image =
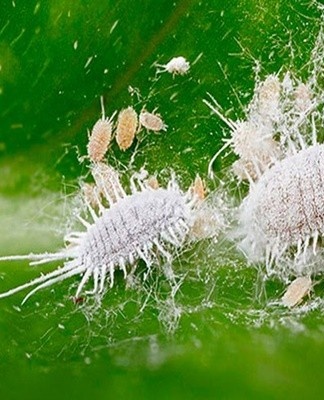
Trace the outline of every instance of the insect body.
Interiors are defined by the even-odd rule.
[[[318,238],[324,234],[324,189],[323,185],[324,175],[324,144],[314,145],[301,151],[278,162],[271,168],[264,173],[256,184],[252,185],[249,193],[242,203],[240,213],[240,220],[241,228],[245,235],[243,247],[252,257],[258,253],[262,256],[266,256],[268,269],[273,262],[277,262],[290,247],[296,245],[295,260],[298,260],[302,252],[305,258],[309,248],[316,252]]]
[[[162,70],[158,71],[159,72],[166,72],[170,73],[174,75],[183,75],[187,74],[190,68],[190,65],[188,61],[182,56],[178,56],[171,59],[167,64],[163,65],[156,65],[162,67]]]
[[[291,282],[282,298],[282,303],[287,307],[292,307],[296,306],[301,303],[304,297],[310,294],[310,293],[312,286],[312,281],[310,277],[298,277],[293,281]]]
[[[23,301],[24,302],[33,294],[39,290],[76,275],[82,274],[82,278],[78,287],[75,298],[79,298],[80,294],[91,276],[94,282],[92,293],[104,292],[106,278],[109,276],[110,286],[113,286],[115,269],[121,269],[127,278],[129,265],[134,266],[139,259],[143,259],[148,268],[158,260],[158,255],[171,260],[170,247],[178,247],[182,245],[192,224],[194,199],[188,194],[182,193],[174,180],[170,180],[167,189],[153,189],[138,182],[141,190],[137,190],[134,182],[132,194],[123,192],[123,196],[106,208],[101,205],[101,216],[97,216],[90,206],[89,210],[93,218],[93,224],[79,218],[86,228],[84,232],[71,232],[66,239],[71,245],[57,253],[21,256],[2,257],[1,260],[29,259],[35,261],[30,264],[39,264],[61,259],[71,259],[65,262],[63,267],[4,293],[0,294],[0,298],[6,297],[31,286],[37,286],[27,294]]]
[[[103,102],[103,98],[101,96],[102,116],[95,124],[92,129],[91,133],[87,147],[88,155],[91,161],[96,162],[102,161],[106,153],[112,137],[112,120],[113,116],[109,119],[105,117],[105,114]]]
[[[141,125],[148,130],[151,130],[155,132],[160,132],[158,131],[164,130],[164,132],[167,128],[167,125],[165,125],[160,115],[158,114],[151,113],[144,110],[140,113],[140,115],[139,119]]]
[[[136,111],[132,107],[128,107],[120,112],[118,116],[118,122],[116,132],[116,140],[118,145],[121,150],[127,150],[132,144],[137,130],[138,120]]]

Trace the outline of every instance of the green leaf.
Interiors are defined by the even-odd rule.
[[[79,0],[2,1],[0,19],[0,255],[55,251],[62,246],[64,233],[73,223],[73,214],[78,204],[73,195],[79,190],[79,178],[90,181],[86,160],[80,164],[79,157],[86,154],[87,132],[101,115],[100,96],[104,97],[107,116],[131,104],[138,112],[144,107],[150,111],[157,108],[168,127],[167,133],[142,135],[127,152],[121,152],[114,143],[109,151],[108,160],[119,168],[126,183],[132,172],[144,165],[151,174],[158,172],[164,184],[172,167],[185,190],[198,173],[206,177],[208,161],[223,144],[222,138],[229,134],[227,127],[202,102],[210,92],[231,119],[242,118],[253,93],[256,60],[261,62],[261,77],[284,68],[303,74],[321,24],[322,12],[315,1],[254,0],[222,1],[213,0],[139,1]],[[98,310],[92,301],[76,305],[70,300],[78,280],[61,283],[38,293],[21,308],[23,293],[0,300],[0,391],[2,398],[15,399],[29,396],[35,399],[59,388],[62,397],[95,398],[193,398],[318,398],[322,391],[322,356],[324,348],[321,307],[308,312],[285,310],[270,303],[279,299],[284,289],[283,283],[273,279],[262,286],[258,269],[246,265],[243,256],[235,251],[232,243],[206,243],[197,244],[181,255],[173,269],[185,278],[175,297],[170,297],[170,284],[158,270],[138,290],[126,289],[122,276],[117,276],[116,286],[108,291]],[[30,268],[25,261],[0,264],[1,292],[55,268],[56,264]],[[174,77],[167,73],[158,74],[156,64],[166,64],[171,58],[182,55],[191,62],[190,74]],[[232,159],[226,157],[217,160],[215,168],[220,178]],[[316,297],[324,294],[320,284],[315,291]],[[212,190],[218,183],[209,182]],[[139,276],[145,270],[140,265]]]

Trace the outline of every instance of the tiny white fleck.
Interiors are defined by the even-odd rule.
[[[78,41],[76,40],[73,45],[74,50],[76,50],[78,47]]]
[[[113,24],[110,30],[110,34],[112,34],[112,33],[115,29],[117,26],[119,22],[119,20],[116,20]]]
[[[84,67],[85,69],[89,66],[93,59],[93,56],[92,56],[88,58],[86,63]]]

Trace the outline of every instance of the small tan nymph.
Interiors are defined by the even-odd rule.
[[[131,107],[127,107],[129,108],[124,109],[119,113],[118,117],[118,121],[116,131],[116,140],[118,145],[120,149],[124,151],[128,149],[132,144],[134,140],[137,131],[138,123],[138,119],[136,111]]]
[[[103,102],[103,97],[101,97],[102,116],[94,125],[91,132],[88,143],[87,148],[88,155],[91,161],[98,162],[102,161],[108,149],[108,147],[111,141],[112,135],[112,120],[113,116],[109,119],[105,117],[104,105]]]

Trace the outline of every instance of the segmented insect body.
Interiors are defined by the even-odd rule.
[[[304,297],[310,294],[312,287],[312,281],[310,277],[303,276],[305,277],[299,277],[291,282],[282,298],[282,302],[284,306],[289,307],[294,307],[301,303]]]
[[[227,118],[219,112],[217,101],[210,95],[214,105],[204,99],[205,104],[225,122],[231,130],[231,138],[225,141],[225,145],[214,155],[209,164],[208,169],[209,176],[213,176],[212,167],[215,160],[224,149],[231,146],[235,154],[240,157],[234,168],[234,173],[241,179],[247,179],[252,182],[258,179],[262,174],[266,170],[281,156],[281,151],[278,143],[273,138],[274,133],[272,123],[268,123],[266,116],[262,119],[259,114],[253,118],[252,117],[245,121],[233,121]],[[258,107],[254,105],[251,109],[251,111]]]
[[[118,121],[116,131],[116,140],[118,145],[120,149],[124,151],[128,149],[132,144],[134,140],[137,129],[138,124],[138,120],[136,111],[132,107],[128,107],[120,112],[118,116]]]
[[[94,163],[90,166],[92,175],[95,181],[95,185],[98,195],[103,197],[107,199],[109,204],[115,203],[120,198],[124,196],[124,191],[120,183],[119,176],[118,172],[112,167],[102,162]]]
[[[157,132],[163,130],[165,131],[167,129],[167,125],[165,125],[160,115],[158,114],[150,113],[144,110],[140,112],[140,114],[139,118],[141,126],[145,127],[147,130],[151,130],[155,132]]]
[[[174,180],[170,180],[167,189],[151,189],[138,182],[141,188],[138,192],[136,186],[133,186],[133,193],[128,195],[124,192],[122,197],[108,208],[101,206],[101,216],[97,216],[90,206],[89,210],[94,220],[92,224],[80,218],[87,229],[83,232],[72,232],[65,238],[71,245],[57,253],[21,256],[2,257],[1,260],[29,259],[35,261],[30,264],[39,264],[61,259],[73,259],[65,262],[63,267],[18,287],[1,294],[0,298],[8,296],[29,287],[37,286],[23,299],[23,303],[33,294],[39,290],[76,275],[82,274],[82,278],[76,292],[76,298],[78,298],[89,278],[93,277],[94,285],[92,293],[104,292],[106,278],[109,276],[110,286],[113,286],[115,269],[121,269],[126,277],[128,273],[129,266],[134,267],[139,259],[143,259],[148,268],[161,256],[167,258],[170,262],[171,256],[170,247],[176,248],[182,246],[192,224],[194,200],[187,194],[182,193]]]
[[[108,147],[111,141],[112,135],[112,120],[113,116],[109,119],[105,117],[104,105],[103,104],[103,98],[101,98],[102,112],[102,116],[95,124],[92,129],[87,147],[88,155],[91,161],[96,162],[102,161],[108,149]]]
[[[324,234],[324,145],[314,145],[278,162],[263,174],[255,185],[251,185],[249,194],[244,200],[241,206],[240,217],[240,224],[245,236],[242,246],[251,258],[265,258],[269,273],[272,263],[278,263],[287,250],[294,246],[298,247],[294,255],[295,261],[300,261],[301,252],[305,258],[310,246],[315,254],[316,252],[318,238]]]
[[[174,75],[184,75],[188,73],[190,68],[190,64],[183,56],[179,56],[171,59],[168,63],[164,65],[159,65],[158,63],[158,66],[162,67],[162,70],[157,72],[166,72],[170,73]]]

